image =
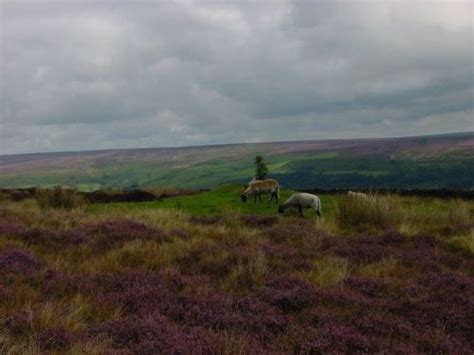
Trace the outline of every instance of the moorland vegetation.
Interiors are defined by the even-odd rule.
[[[327,189],[341,188],[350,189],[372,188],[431,189],[447,188],[452,189],[474,189],[474,132],[466,132],[458,134],[381,139],[360,139],[237,144],[200,147],[133,149],[86,152],[71,152],[0,156],[0,187],[12,188],[36,186],[49,187],[57,185],[72,186],[84,191],[89,191],[111,187],[130,188],[144,188],[156,186],[166,186],[199,189],[203,188],[212,189],[230,183],[242,183],[255,173],[254,163],[249,157],[257,155],[265,157],[266,166],[276,180],[283,186],[295,189],[312,189],[316,187]],[[262,167],[257,177],[265,176],[268,172]]]
[[[241,203],[240,198],[241,186],[233,185],[199,194],[140,202],[116,202],[92,204],[82,201],[62,209],[58,192],[40,192],[36,197],[14,201],[4,198],[0,203],[0,353],[14,354],[65,353],[73,354],[132,353],[212,353],[221,354],[264,353],[376,352],[397,353],[472,353],[474,348],[474,311],[472,293],[474,286],[474,202],[469,200],[372,194],[366,199],[349,198],[343,195],[321,195],[323,217],[319,222],[311,212],[302,220],[292,210],[278,217],[275,203]],[[293,191],[281,190],[282,200],[291,195]]]

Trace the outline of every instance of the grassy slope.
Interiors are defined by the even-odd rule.
[[[275,202],[269,203],[269,196],[262,196],[263,202],[254,203],[253,200],[243,204],[240,198],[240,192],[243,190],[242,185],[226,185],[224,187],[195,195],[166,199],[162,201],[140,202],[120,203],[91,205],[87,208],[91,212],[107,209],[125,211],[130,209],[149,210],[162,208],[167,209],[178,210],[198,215],[215,215],[224,214],[230,212],[235,212],[243,214],[272,215],[277,213],[277,205]],[[323,207],[323,214],[333,214],[334,212],[336,197],[329,195],[320,195]],[[280,196],[281,201],[285,201],[294,192],[287,189],[281,189]],[[309,217],[315,217],[315,212],[308,210],[304,213]]]
[[[247,215],[277,215],[277,204],[268,202],[268,196],[262,196],[264,201],[255,203],[251,200],[244,204],[239,197],[242,190],[242,185],[233,184],[224,186],[220,188],[194,195],[171,198],[160,201],[99,204],[89,205],[86,210],[91,214],[109,212],[121,214],[131,211],[154,211],[163,209],[205,216],[242,214]],[[408,225],[417,223],[419,219],[432,215],[434,220],[437,215],[448,213],[450,209],[456,210],[456,207],[468,206],[470,215],[474,218],[474,204],[452,199],[405,197],[401,198],[394,196],[394,203],[399,204],[400,209],[404,210],[411,218],[405,221],[401,220],[397,221],[401,226],[405,223]],[[345,195],[317,194],[321,198],[323,219],[331,225],[335,219],[337,214],[337,204],[344,199]],[[280,194],[280,203],[284,201],[295,192],[288,189],[281,189]],[[315,219],[316,215],[313,210],[304,210],[306,219]],[[288,210],[285,215],[296,215],[296,211]]]
[[[79,186],[83,191],[110,186],[118,187],[137,186],[169,186],[191,188],[212,188],[224,184],[245,182],[253,173],[253,157],[257,154],[263,154],[273,176],[282,181],[283,185],[291,188],[378,187],[426,188],[451,187],[471,188],[474,180],[474,134],[466,135],[391,139],[385,140],[346,140],[257,144],[181,148],[177,149],[156,149],[47,154],[20,156],[0,157],[0,186],[23,186],[34,185],[49,186],[58,184]]]

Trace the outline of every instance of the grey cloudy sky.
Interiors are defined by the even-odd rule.
[[[218,143],[357,137],[376,137],[473,131],[474,61],[474,4],[471,0],[395,1],[296,1],[290,0],[217,2],[197,1],[108,0],[88,1],[1,0],[0,154],[87,149],[195,145]]]

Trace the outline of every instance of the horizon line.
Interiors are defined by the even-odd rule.
[[[136,150],[159,149],[167,149],[172,150],[196,148],[217,147],[236,145],[266,144],[291,143],[298,143],[324,141],[346,141],[379,140],[402,139],[428,137],[450,136],[459,135],[474,135],[474,131],[468,131],[466,132],[455,132],[430,134],[414,135],[401,136],[383,137],[369,137],[347,138],[312,139],[291,140],[252,142],[242,142],[220,143],[196,145],[180,146],[156,146],[146,147],[124,148],[102,148],[96,149],[52,151],[35,152],[4,154],[0,154],[0,157],[27,155],[65,154],[68,153],[87,153],[113,151]]]

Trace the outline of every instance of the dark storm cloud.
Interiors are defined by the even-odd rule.
[[[1,92],[0,153],[126,147],[187,145],[247,141],[385,136],[474,130],[473,113],[473,5],[471,1],[274,1],[221,3],[188,1],[37,1],[5,0],[1,6]]]

